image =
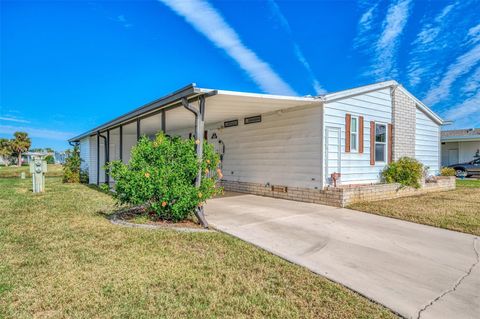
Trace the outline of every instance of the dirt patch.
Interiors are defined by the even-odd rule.
[[[126,209],[115,213],[109,216],[112,223],[124,226],[153,229],[158,228],[167,228],[182,231],[209,231],[206,229],[193,220],[188,219],[180,222],[176,222],[160,219],[155,213],[146,211],[144,207],[136,207],[134,208]]]

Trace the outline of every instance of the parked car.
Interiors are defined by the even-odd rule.
[[[456,176],[458,177],[463,176],[480,175],[480,158],[478,158],[474,160],[466,163],[462,163],[450,165],[448,167],[454,168],[456,171]]]

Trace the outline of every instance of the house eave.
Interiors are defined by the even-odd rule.
[[[176,103],[180,103],[179,101],[183,98],[191,98],[206,93],[205,90],[196,89],[196,83],[192,83],[171,93],[163,97],[146,104],[98,126],[90,130],[68,140],[68,142],[77,142],[84,138],[96,133],[97,132],[102,131],[120,124],[126,122],[130,121],[152,111],[168,107]]]
[[[438,124],[441,125],[447,123],[417,98],[396,81],[394,80],[390,80],[386,81],[372,84],[351,89],[340,91],[319,96],[320,99],[326,103],[352,97],[358,95],[376,91],[387,88],[393,88],[395,87],[399,89],[413,100],[418,108],[424,112]]]
[[[480,141],[480,135],[467,135],[465,136],[452,136],[442,137],[441,140],[443,142],[457,142],[476,141]]]

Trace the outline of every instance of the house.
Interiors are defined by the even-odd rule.
[[[474,128],[470,129],[446,130],[441,132],[441,144],[442,158],[441,160],[442,166],[446,166],[461,163],[469,162],[480,157],[480,128]]]
[[[197,88],[192,84],[103,124],[69,140],[80,144],[82,168],[88,170],[91,184],[111,182],[103,167],[106,162],[116,160],[128,162],[131,149],[142,134],[152,138],[160,130],[171,136],[192,137],[198,127],[199,137],[213,144],[222,157],[223,185],[225,189],[268,195],[272,192],[284,193],[282,197],[302,200],[310,192],[326,189],[333,185],[332,174],[337,172],[339,185],[371,184],[380,182],[380,173],[387,163],[404,156],[415,157],[429,168],[429,174],[436,175],[440,171],[440,128],[443,122],[441,118],[395,81],[388,81],[314,97],[298,97],[238,92]]]

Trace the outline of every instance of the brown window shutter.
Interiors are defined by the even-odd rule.
[[[364,152],[364,117],[362,116],[360,116],[358,125],[359,125],[358,133],[359,137],[358,136],[359,144],[359,152],[360,154]]]
[[[347,113],[345,117],[345,152],[350,152],[350,144],[351,126],[351,114],[349,114]]]
[[[375,165],[375,123],[376,122],[372,121],[370,123],[370,165]]]
[[[393,124],[388,124],[388,163],[391,163],[393,158]]]

